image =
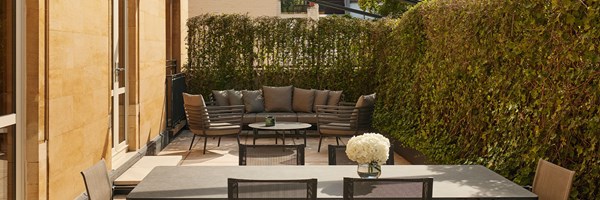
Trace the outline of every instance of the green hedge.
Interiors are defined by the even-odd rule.
[[[323,18],[317,21],[302,19],[283,19],[272,17],[253,18],[243,15],[201,15],[188,20],[188,63],[186,67],[189,91],[196,93],[209,94],[212,89],[257,89],[264,85],[292,85],[303,88],[343,90],[346,101],[355,101],[359,95],[373,93],[378,82],[372,80],[376,73],[374,46],[370,44],[378,40],[375,30],[377,24],[369,21],[343,18]]]
[[[519,0],[497,1],[465,0],[437,1],[433,0],[420,3],[402,16],[399,20],[386,22],[392,30],[385,41],[388,45],[380,51],[384,57],[376,75],[381,82],[378,88],[378,102],[375,117],[376,127],[384,132],[390,133],[405,144],[422,152],[433,162],[441,164],[481,164],[520,184],[531,184],[538,159],[543,158],[576,171],[571,197],[578,199],[596,199],[600,194],[600,70],[600,0],[577,1]]]

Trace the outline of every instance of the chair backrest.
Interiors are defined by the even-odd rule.
[[[112,199],[112,185],[109,178],[106,166],[104,159],[103,159],[91,167],[81,172],[86,187],[86,191],[90,200],[105,200]]]
[[[368,179],[352,178],[344,177],[343,194],[344,199],[414,199],[431,200],[432,196],[433,178],[422,178],[400,179],[383,178],[377,179]]]
[[[307,199],[314,200],[317,196],[317,179],[280,180],[252,180],[228,178],[228,199]]]
[[[191,95],[183,92],[184,102],[184,106],[188,125],[191,130],[206,130],[210,129],[217,130],[221,130],[225,128],[232,127],[232,125],[238,125],[240,130],[244,111],[244,105],[226,106],[206,106],[202,95]]]
[[[371,130],[372,126],[372,116],[374,111],[374,107],[370,106],[365,107],[345,106],[336,106],[318,105],[316,110],[318,122],[317,120],[317,124],[319,129],[321,125],[325,125],[329,128],[335,129],[335,125],[339,125],[340,130],[347,130],[348,126],[349,126],[351,130],[362,131]]]
[[[239,144],[239,165],[304,165],[305,161],[305,145],[301,144],[299,145],[249,145]]]
[[[349,159],[346,153],[345,154],[346,146],[344,145],[328,145],[328,161],[329,165],[357,165],[358,163]],[[388,165],[394,165],[394,152],[392,146],[390,146],[388,159],[385,164]]]
[[[564,168],[552,163],[542,159],[540,159],[538,163],[533,183],[533,193],[537,194],[539,200],[567,200],[569,196],[570,190],[572,186],[572,182],[573,178],[575,172]]]

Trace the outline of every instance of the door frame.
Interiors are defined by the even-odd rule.
[[[111,62],[111,98],[112,103],[111,114],[112,118],[111,125],[112,143],[113,141],[112,151],[113,159],[118,158],[126,152],[128,148],[127,131],[128,122],[127,118],[128,114],[128,96],[127,88],[129,83],[127,74],[128,70],[128,36],[127,32],[128,26],[127,10],[128,4],[128,0],[113,0],[111,4],[112,14],[112,35],[111,42],[112,54],[113,56]],[[124,119],[123,138],[120,138],[119,127],[119,119],[122,115]],[[120,94],[124,94],[122,101],[124,106],[123,113],[120,113],[119,106],[120,99],[118,98]],[[124,87],[119,87],[119,76],[124,76]],[[121,58],[120,45],[120,40],[123,44],[123,58]],[[120,31],[125,31],[121,41],[120,35]],[[123,19],[123,30],[121,30],[121,17]],[[123,142],[119,143],[119,139],[123,139]],[[124,14],[121,16],[121,12]]]

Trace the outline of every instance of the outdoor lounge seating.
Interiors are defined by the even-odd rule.
[[[298,122],[313,124],[317,123],[316,105],[330,105],[334,106],[339,104],[342,96],[342,91],[334,91],[296,88],[292,86],[277,87],[263,86],[261,90],[212,90],[212,103],[219,106],[242,105],[245,107],[245,112],[242,120],[243,124],[249,124],[257,122],[263,122],[267,116],[271,116],[275,117],[277,121]]]
[[[253,180],[229,178],[228,181],[228,198],[231,199],[308,199],[313,200],[317,198],[317,179],[279,180]]]
[[[194,135],[190,144],[189,151],[192,148],[196,135],[204,137],[204,142],[203,155],[206,151],[207,137],[219,137],[219,141],[217,146],[220,146],[220,141],[222,136],[236,136],[239,145],[239,134],[241,131],[241,122],[243,114],[243,106],[206,106],[202,95],[192,95],[185,93],[183,94],[184,100],[184,104],[188,125],[190,130]]]
[[[91,200],[103,200],[112,199],[113,191],[112,185],[109,178],[106,165],[104,160],[104,158],[91,167],[81,172],[81,174],[83,177],[88,197]]]
[[[336,144],[339,145],[340,137],[349,137],[366,132],[371,131],[372,117],[374,109],[375,94],[365,95],[360,97],[355,106],[317,106],[317,116],[318,120],[317,127],[320,137],[318,151],[319,153],[323,137],[336,137]]]
[[[537,194],[540,200],[566,200],[569,198],[570,190],[572,186],[573,177],[575,172],[567,169],[542,159],[539,159],[533,183],[533,193]]]
[[[344,177],[344,190],[343,195],[344,199],[414,199],[431,200],[433,195],[433,178],[411,178],[407,179],[391,178],[370,179],[350,178]]]

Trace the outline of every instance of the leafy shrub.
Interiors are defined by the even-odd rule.
[[[383,61],[378,70],[377,77],[381,80],[378,89],[378,102],[375,117],[376,127],[382,131],[393,134],[397,139],[425,154],[429,160],[442,164],[481,164],[520,184],[531,184],[538,159],[543,158],[577,172],[571,196],[578,199],[594,199],[600,196],[600,91],[600,12],[600,1],[548,1],[544,0],[514,1],[453,0],[449,1],[425,1],[407,12],[397,21],[386,22],[392,31],[380,52]]]
[[[292,85],[303,88],[343,90],[346,101],[353,101],[361,95],[374,92],[377,82],[372,80],[376,72],[374,47],[372,43],[376,40],[373,30],[378,25],[370,21],[342,18],[323,18],[317,21],[302,19],[283,19],[272,17],[251,18],[244,15],[202,15],[188,20],[188,63],[186,70],[188,77],[188,86],[192,92],[208,95],[212,89],[257,89],[264,85]]]

